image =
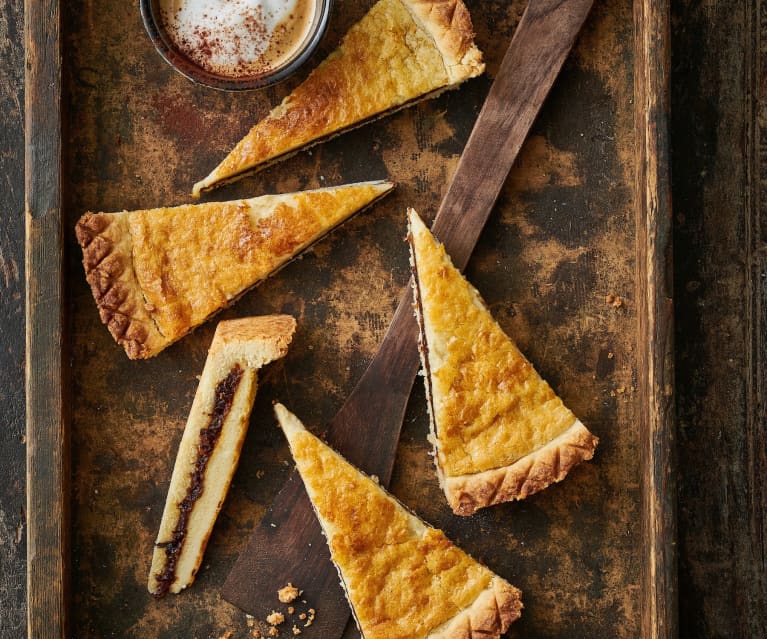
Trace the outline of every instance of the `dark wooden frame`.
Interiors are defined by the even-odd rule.
[[[26,212],[27,424],[28,636],[33,637],[67,637],[69,534],[69,441],[67,403],[68,388],[64,342],[65,306],[61,162],[62,126],[61,38],[59,4],[55,0],[25,1],[26,85]],[[669,65],[668,0],[635,0],[635,102],[637,131],[642,131],[636,155],[637,248],[639,329],[638,356],[642,469],[642,635],[645,639],[677,636],[675,521],[673,363],[672,246],[670,191],[668,169],[668,81]]]
[[[61,94],[62,88],[60,22],[59,6],[56,0],[37,1],[27,0],[25,4],[25,107],[26,327],[27,509],[27,597],[28,637],[67,637],[69,530],[69,438],[66,404],[67,389],[63,340],[65,297],[63,283],[64,272],[61,161],[62,139]]]
[[[635,119],[639,142],[636,153],[637,253],[637,297],[639,326],[638,369],[643,374],[638,381],[640,421],[640,433],[643,559],[642,564],[642,638],[655,639],[675,637],[678,631],[676,533],[675,434],[673,322],[672,230],[668,124],[669,112],[669,5],[667,0],[638,0],[635,4]]]

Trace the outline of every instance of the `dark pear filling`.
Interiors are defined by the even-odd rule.
[[[190,474],[190,480],[185,497],[178,505],[179,516],[170,541],[155,543],[157,547],[165,548],[166,560],[164,570],[155,576],[159,585],[153,595],[158,598],[167,593],[175,578],[176,565],[186,536],[190,514],[196,502],[203,493],[206,467],[219,439],[224,423],[230,411],[244,371],[236,363],[227,376],[218,383],[215,389],[213,406],[207,426],[201,430],[194,470]]]

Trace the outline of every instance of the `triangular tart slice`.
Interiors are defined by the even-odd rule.
[[[461,0],[379,0],[360,21],[351,28],[338,48],[242,139],[222,162],[206,177],[192,187],[194,196],[265,167],[299,150],[421,100],[435,95],[483,72],[482,55],[473,42],[473,30],[469,13]]]
[[[375,181],[280,195],[267,195],[250,199],[114,213],[85,213],[76,224],[76,234],[83,251],[84,268],[103,321],[131,359],[147,358],[155,355],[267,277],[342,222],[390,191],[394,185],[388,181]]]
[[[282,405],[276,404],[275,412],[288,440],[299,472],[328,542],[329,548],[363,639],[496,639],[520,616],[522,607],[520,591],[451,543],[440,530],[430,527],[409,511],[372,478],[364,474],[304,428],[300,421]]]
[[[443,246],[437,241],[414,210],[408,211],[416,315],[420,328],[419,348],[423,367],[438,477],[449,503],[457,515],[469,515],[486,506],[524,498],[564,478],[573,466],[592,457],[598,441],[565,405],[495,321],[477,291],[453,265]]]

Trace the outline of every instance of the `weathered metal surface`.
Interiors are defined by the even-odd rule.
[[[67,241],[73,375],[73,624],[78,636],[218,636],[229,629],[242,638],[249,632],[243,614],[219,598],[218,589],[252,528],[288,473],[291,457],[269,411],[277,397],[315,428],[330,420],[356,382],[383,335],[408,274],[404,212],[407,205],[432,218],[489,84],[487,78],[341,137],[209,196],[218,199],[390,176],[400,184],[396,193],[349,223],[225,312],[221,318],[273,312],[293,312],[300,326],[287,358],[265,369],[241,463],[196,583],[184,594],[155,602],[145,590],[147,571],[176,448],[214,328],[212,321],[150,361],[129,362],[101,324],[82,272],[71,228],[84,210],[119,210],[186,202],[192,183],[211,169],[256,118],[264,115],[298,79],[262,92],[231,96],[194,86],[163,64],[144,35],[136,5],[90,1],[67,5],[64,25],[68,124],[65,141]],[[438,487],[430,460],[423,389],[415,386],[391,483],[393,492],[427,520],[525,591],[525,613],[509,636],[638,636],[640,546],[636,375],[634,147],[632,2],[598,2],[504,189],[467,272],[503,326],[582,420],[602,439],[595,460],[576,469],[565,482],[519,504],[503,505],[462,520],[451,515]],[[515,3],[468,3],[492,76],[524,6]],[[318,61],[370,4],[339,1]]]

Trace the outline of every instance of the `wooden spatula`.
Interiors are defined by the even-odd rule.
[[[433,224],[433,230],[459,268],[465,267],[510,169],[592,5],[593,0],[530,0],[500,67]],[[248,542],[223,587],[224,598],[262,620],[277,605],[276,590],[290,581],[305,591],[307,600],[317,611],[311,635],[331,639],[342,635],[350,614],[324,539],[301,481],[295,470]],[[406,406],[418,366],[417,329],[412,310],[412,296],[408,286],[376,355],[328,429],[327,441],[353,463],[388,486]]]

